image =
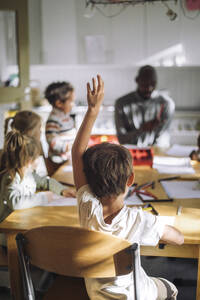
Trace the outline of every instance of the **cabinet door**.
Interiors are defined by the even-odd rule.
[[[28,53],[29,48],[28,37],[28,7],[27,0],[22,0],[18,1],[14,0],[7,0],[5,1],[0,1],[0,103],[19,102],[23,99],[24,89],[28,85],[29,81],[29,57]]]

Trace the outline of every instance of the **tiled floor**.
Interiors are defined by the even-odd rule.
[[[150,258],[142,257],[142,264],[148,275],[155,276],[159,276],[167,279],[173,282],[174,279],[179,279],[178,282],[182,280],[183,286],[177,286],[179,291],[178,300],[195,300],[196,295],[195,293],[196,287],[191,285],[191,281],[195,281],[197,274],[197,260],[187,259],[160,258],[162,257]],[[11,300],[11,296],[9,294],[9,290],[4,290],[0,289],[0,300]],[[0,273],[0,285],[5,277],[5,273]],[[35,280],[37,280],[37,276],[40,277],[36,271],[35,276]]]

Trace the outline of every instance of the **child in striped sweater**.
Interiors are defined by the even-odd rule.
[[[73,87],[70,83],[66,82],[57,82],[51,84],[46,88],[45,92],[45,96],[48,101],[52,106],[52,111],[50,114],[46,124],[46,138],[49,146],[49,150],[48,157],[53,164],[59,166],[70,159],[71,155],[71,147],[76,133],[74,120],[70,114],[72,107],[74,103],[75,96]]]

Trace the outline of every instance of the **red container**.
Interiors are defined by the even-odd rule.
[[[146,165],[152,167],[153,163],[153,149],[149,147],[141,148],[139,148],[135,146],[128,145],[127,147],[131,154],[133,158],[133,165],[137,166],[142,165]],[[119,144],[118,140],[116,136],[117,135],[91,135],[88,146],[90,147],[91,146],[102,143],[103,142],[108,142],[112,143]]]
[[[131,148],[129,145],[128,149],[130,152],[133,158],[133,164],[134,166],[145,165],[152,167],[153,163],[153,149],[151,148],[139,148],[135,147]]]
[[[115,144],[119,144],[117,137],[114,135],[91,135],[88,146],[90,147],[91,146],[102,143],[103,142],[110,142]]]

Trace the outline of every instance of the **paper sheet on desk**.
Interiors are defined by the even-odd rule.
[[[63,171],[66,172],[72,172],[73,170],[72,165],[65,165],[67,166],[63,166]]]
[[[184,199],[199,198],[200,200],[200,190],[197,189],[198,185],[198,181],[165,181],[161,182],[161,183],[165,191],[168,195],[171,198]]]
[[[175,144],[165,153],[172,156],[185,157],[189,157],[190,154],[193,150],[197,150],[197,147],[196,146],[184,145]]]
[[[52,201],[49,203],[42,206],[77,206],[77,199],[75,198],[68,198],[56,195],[55,193],[53,196],[53,201]]]
[[[143,202],[142,202],[136,194],[134,194],[126,198],[125,199],[124,201],[126,205],[142,205],[145,203]],[[142,198],[145,200],[152,200],[152,197],[146,195],[142,195]]]
[[[159,173],[166,174],[194,174],[195,172],[191,165],[191,163],[190,158],[186,157],[182,158],[159,156],[154,156],[153,163],[153,168],[157,169]]]

